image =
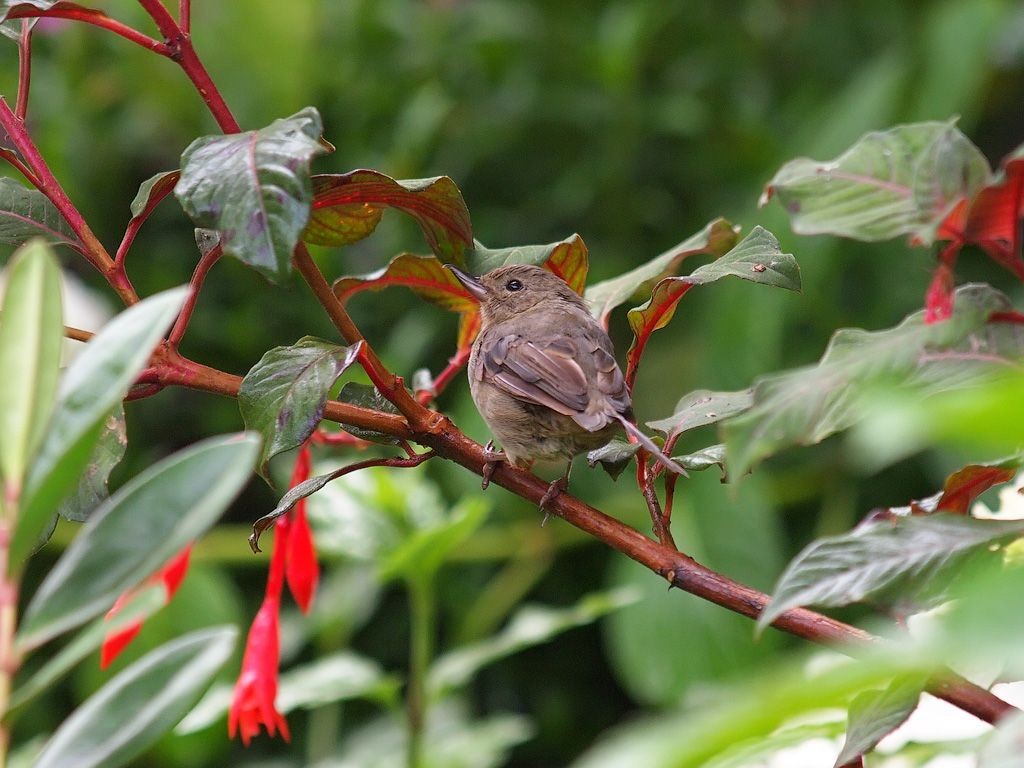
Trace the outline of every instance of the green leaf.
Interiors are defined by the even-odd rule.
[[[33,648],[109,609],[120,594],[138,584],[213,525],[247,480],[258,453],[258,438],[252,434],[221,436],[203,441],[156,464],[124,486],[90,517],[83,529],[44,580],[29,605],[18,633],[18,641],[23,648]]]
[[[138,620],[144,620],[162,608],[166,602],[166,589],[162,583],[147,586],[133,593],[131,599],[118,610],[117,614],[108,621],[105,617],[96,620],[81,631],[38,669],[12,693],[7,712],[12,712],[22,707],[50,688],[78,664],[101,647],[106,637]]]
[[[342,402],[387,413],[398,414],[399,410],[372,385],[355,382],[346,382],[340,390],[337,399]],[[396,445],[400,443],[399,439],[391,435],[350,425],[346,425],[344,429],[360,439],[387,445]]]
[[[333,291],[340,301],[347,302],[353,295],[367,290],[376,291],[393,286],[405,286],[421,298],[446,310],[462,313],[476,312],[477,302],[447,268],[434,255],[422,256],[404,253],[393,258],[385,268],[365,275],[341,277],[333,283]]]
[[[259,469],[261,475],[268,479],[268,462],[273,456],[301,445],[313,432],[322,418],[329,391],[340,376],[357,358],[359,345],[344,347],[307,335],[293,345],[270,349],[245,376],[238,394],[239,409],[247,428],[258,431],[264,437]]]
[[[809,605],[828,607],[842,606],[898,589],[902,595],[934,587],[938,580],[969,555],[1024,532],[1024,521],[1002,521],[982,520],[941,513],[927,516],[914,516],[865,523],[848,533],[817,540],[804,549],[789,565],[779,579],[771,600],[757,620],[759,632],[790,608]]]
[[[575,628],[588,625],[639,600],[639,590],[625,587],[586,595],[575,605],[569,608],[554,608],[530,604],[518,610],[502,631],[490,638],[444,653],[435,660],[428,671],[427,688],[431,696],[438,698],[468,684],[479,671],[490,664],[526,649],[546,642],[560,634]]]
[[[140,754],[171,728],[192,708],[212,679],[232,653],[237,634],[233,627],[220,627],[193,632],[158,648],[116,676],[69,717],[54,734],[36,763],[36,768],[116,768],[127,763]]]
[[[54,405],[63,339],[63,329],[60,270],[46,243],[36,240],[19,249],[8,269],[7,282],[0,318],[0,418],[0,472],[5,482],[5,499],[19,499],[26,470],[41,441]]]
[[[312,195],[309,166],[313,157],[326,151],[319,140],[322,130],[321,116],[314,108],[308,107],[288,118],[280,119],[263,129],[236,134],[204,137],[193,142],[183,153],[181,176],[174,191],[185,210],[198,226],[219,230],[224,252],[257,269],[274,283],[290,275],[292,252],[309,220]]]
[[[421,227],[425,238],[436,256],[445,261],[463,265],[465,253],[473,244],[470,216],[461,192],[453,181],[445,176],[423,179],[397,181],[379,172],[370,170],[357,170],[344,174],[318,175],[313,177],[314,200],[311,220],[303,236],[309,242],[331,246],[347,245],[371,234],[382,216],[384,208],[395,208],[413,217]]]
[[[279,712],[286,714],[297,709],[314,709],[334,702],[362,699],[388,702],[393,700],[399,688],[399,681],[393,676],[385,674],[377,662],[346,650],[291,669],[280,675],[275,705]],[[203,730],[226,716],[232,700],[233,685],[218,685],[213,687],[175,729],[175,733],[181,735]]]
[[[743,240],[723,256],[710,263],[700,267],[688,276],[664,278],[657,283],[648,302],[629,311],[627,317],[634,334],[634,340],[627,354],[627,381],[634,375],[651,333],[666,326],[672,318],[679,300],[694,286],[708,284],[730,275],[753,282],[799,291],[801,286],[798,264],[792,254],[782,252],[776,237],[757,225]]]
[[[182,306],[188,289],[179,288],[153,295],[120,313],[93,337],[65,372],[59,386],[58,400],[37,456],[29,471],[17,526],[12,543],[10,567],[17,568],[32,550],[44,529],[50,522],[61,501],[74,486],[87,465],[106,418],[124,397],[137,374],[147,362],[153,349]]]
[[[724,424],[724,436],[734,474],[742,475],[762,459],[788,446],[814,444],[858,421],[861,415],[860,400],[869,388],[885,382],[919,387],[926,391],[960,386],[1003,364],[988,352],[986,322],[991,314],[1008,306],[1006,298],[985,285],[965,285],[957,290],[953,317],[940,323],[925,324],[923,311],[914,313],[894,328],[873,332],[856,329],[840,329],[833,336],[819,364],[759,379],[754,388],[754,406]]]
[[[81,243],[53,204],[38,190],[27,188],[9,177],[0,177],[0,243],[19,246],[34,237],[41,237],[48,242],[55,245],[66,245],[75,249],[82,249]]]
[[[672,416],[659,420],[646,422],[648,427],[665,433],[667,439],[672,439],[686,431],[717,422],[735,415],[749,408],[753,403],[753,391],[748,389],[734,392],[714,392],[707,390],[696,390],[682,397],[676,405]]]
[[[612,439],[607,445],[589,452],[587,456],[588,466],[593,467],[600,463],[602,467],[614,481],[618,478],[641,447],[638,443],[632,443],[619,439]]]
[[[916,708],[927,677],[918,673],[897,677],[886,689],[863,692],[851,701],[848,713],[848,724],[845,742],[835,764],[835,768],[840,768],[872,750],[887,735],[903,724]]]
[[[92,512],[109,497],[108,482],[110,472],[123,458],[127,445],[126,423],[123,405],[118,403],[111,415],[106,418],[92,454],[79,479],[77,488],[61,502],[58,512],[64,519],[76,522],[84,522]]]
[[[412,578],[428,578],[442,566],[450,552],[464,542],[485,520],[490,507],[488,502],[479,498],[466,498],[456,505],[443,522],[411,532],[402,542],[378,562],[378,571],[382,579],[387,580],[403,577]]]
[[[500,267],[512,264],[526,264],[544,267],[560,277],[578,293],[583,294],[588,268],[588,250],[582,238],[576,233],[563,240],[543,245],[516,246],[491,250],[478,241],[474,241],[474,249],[467,257],[467,269],[473,274],[479,275]]]
[[[673,460],[689,471],[701,471],[714,466],[720,467],[722,474],[722,482],[726,482],[727,478],[726,453],[726,448],[724,444],[716,444],[685,455],[673,457]]]
[[[706,225],[701,231],[649,261],[617,277],[597,283],[587,288],[584,295],[595,317],[607,326],[607,319],[613,309],[640,293],[652,290],[655,283],[676,271],[684,259],[699,254],[723,255],[736,245],[739,230],[723,218],[718,218]]]
[[[181,175],[181,170],[174,170],[157,173],[142,183],[130,206],[133,222],[141,217],[148,217],[155,207],[169,194],[173,191]]]
[[[971,199],[990,180],[991,172],[987,161],[977,148],[949,121],[902,125],[883,132],[868,133],[839,157],[825,163],[801,157],[782,166],[766,187],[761,204],[775,196],[789,214],[794,231],[803,234],[832,234],[872,242],[912,234],[922,243],[931,243],[936,228],[960,200]]]

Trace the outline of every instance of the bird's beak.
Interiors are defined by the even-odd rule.
[[[479,301],[483,302],[488,295],[488,289],[479,280],[451,264],[445,264],[444,267],[451,271],[468,292]]]

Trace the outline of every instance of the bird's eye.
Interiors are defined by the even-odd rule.
[[[507,281],[505,288],[509,291],[519,291],[524,287],[521,281],[514,279]]]

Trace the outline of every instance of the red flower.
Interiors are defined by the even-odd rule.
[[[273,550],[264,600],[250,628],[242,664],[242,670],[236,683],[233,699],[229,710],[228,731],[231,738],[239,733],[245,746],[265,727],[269,735],[274,736],[279,730],[286,741],[291,740],[287,723],[275,707],[278,679],[279,649],[279,620],[280,598],[283,587],[285,567],[288,554],[291,523],[288,515],[283,515],[275,524]]]
[[[162,582],[165,590],[164,605],[168,604],[180,586],[187,572],[192,544],[188,544],[184,549],[144,582],[147,585]],[[101,669],[106,669],[138,634],[141,630],[144,618],[140,618],[129,623],[119,630],[107,635],[102,645],[100,663]],[[105,620],[110,621],[135,597],[140,589],[134,588],[121,594],[106,615]]]
[[[229,712],[228,729],[231,739],[238,733],[246,747],[263,727],[272,737],[279,731],[285,740],[290,740],[287,722],[275,706],[278,684],[279,646],[279,615],[281,595],[285,582],[303,612],[308,612],[319,578],[319,568],[303,499],[298,502],[292,511],[278,518],[275,524],[273,547],[264,600],[250,628],[240,674],[237,680]],[[299,450],[291,480],[290,488],[310,478],[311,471],[311,453],[308,442]]]
[[[292,525],[288,540],[288,549],[286,561],[286,580],[290,591],[303,612],[308,613],[314,596],[319,578],[319,570],[314,543],[306,514],[306,498],[298,501],[289,515],[292,519]],[[307,442],[299,451],[290,485],[294,487],[309,478],[311,474],[311,451]]]

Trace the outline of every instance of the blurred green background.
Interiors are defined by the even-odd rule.
[[[449,174],[464,192],[477,238],[492,247],[547,242],[580,232],[590,249],[592,281],[614,275],[680,242],[716,216],[772,230],[801,263],[804,293],[797,296],[729,280],[687,295],[669,329],[653,337],[634,392],[641,421],[662,417],[690,390],[743,388],[764,373],[815,361],[838,326],[889,327],[922,304],[934,256],[904,243],[862,244],[792,234],[778,208],[756,209],[761,187],[792,156],[833,157],[869,129],[953,115],[994,164],[1024,139],[1024,7],[1009,0],[855,3],[482,0],[290,0],[193,3],[193,35],[197,49],[244,129],[256,128],[313,104],[338,151],[317,161],[321,173],[370,167],[400,179]],[[766,662],[788,643],[772,634],[755,643],[751,623],[683,594],[668,594],[657,577],[554,520],[542,529],[535,509],[497,488],[487,492],[488,520],[455,551],[437,578],[439,650],[492,635],[523,601],[568,607],[589,592],[635,584],[641,601],[484,669],[455,699],[463,724],[508,712],[529,717],[488,763],[484,747],[465,746],[466,765],[553,766],[569,764],[611,726],[686,699]],[[217,126],[176,66],[100,29],[48,22],[35,35],[30,127],[50,165],[109,249],[117,247],[137,185],[154,173],[176,167],[184,146]],[[738,486],[722,486],[710,472],[679,484],[675,536],[682,550],[735,578],[768,590],[788,558],[814,536],[847,529],[874,506],[903,503],[936,490],[960,458],[930,452],[868,477],[851,465],[841,439],[780,456]],[[311,334],[334,339],[333,329],[301,283],[277,289],[238,263],[225,260],[211,273],[183,348],[186,356],[242,374],[268,349]],[[372,561],[338,554],[326,557],[325,572],[335,587],[320,596],[322,622],[298,622],[283,667],[348,647],[401,675],[406,666],[409,614],[405,592],[390,583],[376,590]],[[272,508],[277,494],[255,480],[219,530],[197,551],[195,567],[172,606],[150,622],[130,656],[192,626],[229,620],[246,626],[261,597],[266,560],[248,554],[244,525]],[[336,753],[379,714],[380,706],[357,700],[290,714],[294,743],[260,739],[247,750],[226,741],[223,721],[186,738],[167,739],[139,765],[303,765]],[[242,425],[234,402],[188,391],[168,391],[128,406],[129,452],[112,479],[115,485],[179,446]],[[455,319],[397,289],[355,299],[352,312],[389,366],[408,376],[419,367],[440,371],[452,351]],[[142,295],[187,281],[197,259],[191,224],[171,199],[146,223],[129,258],[129,274]],[[328,278],[376,269],[401,250],[427,250],[415,226],[390,213],[374,236],[350,249],[315,253]],[[617,484],[579,466],[572,480],[576,494],[646,531],[650,521],[628,473]],[[91,660],[60,694],[41,703],[20,723],[16,739],[46,732],[101,679]],[[429,468],[422,481],[449,502],[480,495],[475,478],[440,464]],[[461,377],[438,401],[471,436],[488,438]],[[967,251],[957,273],[1014,291],[1011,281],[979,254]],[[0,50],[0,92],[13,101],[17,74],[15,46],[5,39]],[[151,32],[147,17],[129,0],[99,3],[111,15]],[[66,268],[113,301],[86,265],[68,258]],[[623,308],[612,319],[613,336],[623,352],[629,341]],[[711,431],[693,433],[681,447],[693,450],[718,440]],[[478,742],[503,745],[498,728],[476,732]]]

